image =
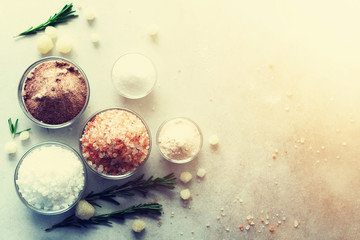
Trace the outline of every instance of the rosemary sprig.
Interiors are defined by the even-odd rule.
[[[154,180],[152,176],[146,180],[143,179],[144,175],[142,175],[138,178],[132,181],[130,181],[120,186],[116,185],[110,187],[98,193],[90,192],[84,199],[91,204],[102,207],[96,203],[95,204],[95,200],[102,200],[107,201],[114,204],[119,205],[119,203],[113,198],[120,195],[125,196],[131,196],[135,195],[134,192],[138,192],[146,196],[149,190],[153,189],[157,189],[159,187],[164,187],[170,189],[174,189],[176,181],[176,178],[173,173],[170,174],[161,178],[155,178]]]
[[[100,224],[111,225],[113,220],[125,219],[128,215],[151,215],[160,216],[162,213],[162,205],[157,203],[148,203],[144,204],[135,205],[125,209],[112,212],[91,217],[89,220],[82,220],[74,216],[74,214],[70,216],[62,221],[44,230],[46,231],[50,231],[56,228],[72,226],[74,227],[83,228],[81,227],[87,228],[87,225],[94,224]]]
[[[73,7],[72,3],[69,4],[64,6],[62,10],[58,13],[57,12],[54,16],[50,16],[48,20],[44,23],[34,28],[35,27],[31,27],[27,30],[13,37],[16,37],[34,34],[45,29],[48,26],[54,26],[58,24],[66,22],[71,19],[76,17],[79,15],[73,14],[77,11],[71,9]]]
[[[17,132],[18,120],[17,118],[14,125],[10,117],[8,120],[9,127],[12,137],[16,137],[14,136],[20,134],[23,132],[31,130],[31,128],[30,128]]]

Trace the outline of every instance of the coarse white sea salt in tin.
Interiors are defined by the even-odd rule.
[[[74,207],[81,198],[85,188],[86,180],[86,171],[85,166],[81,159],[80,155],[72,148],[64,144],[57,142],[46,142],[35,146],[26,152],[19,162],[16,169],[14,178],[16,191],[24,204],[38,213],[46,215],[53,215],[65,212]]]

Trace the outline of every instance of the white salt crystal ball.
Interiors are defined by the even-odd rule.
[[[25,141],[25,140],[29,139],[30,136],[29,131],[25,131],[25,132],[20,133],[19,138],[21,141]]]
[[[43,35],[38,38],[36,43],[37,49],[40,53],[45,54],[49,52],[54,46],[54,45],[51,38],[47,35]]]
[[[203,178],[206,174],[206,170],[202,168],[199,168],[197,172],[197,176],[201,178]]]
[[[99,35],[96,33],[92,33],[90,36],[91,41],[94,43],[98,43],[99,41]]]
[[[159,31],[159,27],[156,25],[154,24],[150,26],[148,32],[151,37],[155,37],[157,36]]]
[[[57,38],[57,30],[56,28],[52,26],[49,26],[45,28],[45,34],[49,36],[50,38],[54,40],[55,39]]]
[[[8,154],[12,154],[16,153],[17,149],[17,146],[15,141],[10,141],[6,143],[5,146],[5,150]]]
[[[62,37],[58,39],[56,46],[56,50],[61,53],[65,53],[63,54],[69,53],[72,49],[72,42],[70,38],[65,36],[66,37]]]
[[[189,182],[189,180],[190,182],[192,178],[192,174],[189,172],[182,172],[180,176],[181,183],[182,182],[185,184]]]
[[[190,198],[191,194],[189,189],[185,189],[181,191],[180,192],[180,197],[184,200],[186,200]]]
[[[215,146],[219,143],[219,140],[217,136],[215,135],[213,135],[209,137],[209,141],[208,139],[210,145]]]
[[[134,232],[140,232],[144,230],[146,226],[145,222],[143,220],[138,219],[134,220],[134,221],[132,225],[132,228]]]
[[[94,216],[95,210],[95,209],[90,203],[85,200],[80,200],[76,206],[75,213],[76,217],[77,217],[82,220],[87,220]]]
[[[96,15],[96,13],[94,9],[92,8],[89,8],[85,9],[85,16],[87,20],[91,21],[95,19]]]

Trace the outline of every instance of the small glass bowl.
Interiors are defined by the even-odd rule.
[[[177,117],[165,121],[162,123],[158,129],[156,136],[156,141],[159,151],[163,158],[169,161],[170,162],[178,164],[182,164],[187,163],[193,160],[199,153],[202,147],[203,143],[203,135],[201,131],[199,126],[192,120],[188,118],[184,117]],[[200,143],[199,147],[197,151],[194,155],[189,158],[181,160],[172,159],[164,153],[162,151],[160,146],[159,141],[160,134],[163,129],[164,126],[168,123],[176,120],[184,120],[192,124],[197,130],[200,136]]]
[[[36,145],[27,151],[22,157],[17,165],[14,176],[14,182],[16,191],[20,199],[23,203],[26,206],[36,212],[43,215],[57,215],[66,212],[74,207],[81,199],[85,191],[86,187],[87,179],[86,168],[82,160],[80,155],[76,150],[69,146],[65,144],[58,142],[44,142],[37,145]],[[83,189],[80,191],[78,196],[74,202],[72,204],[65,208],[57,210],[46,210],[37,208],[26,201],[20,192],[19,187],[17,183],[19,170],[25,158],[34,150],[43,146],[58,146],[67,149],[76,155],[76,156],[81,163],[82,167],[83,167],[84,179]],[[51,159],[48,160],[51,161]]]
[[[157,73],[156,68],[153,62],[147,57],[142,54],[138,53],[126,53],[118,58],[114,63],[112,67],[111,73],[111,77],[113,85],[118,94],[126,98],[131,99],[139,99],[144,97],[148,95],[153,89],[156,84],[157,80]],[[132,57],[140,57],[140,59],[145,61],[152,65],[154,71],[153,82],[152,86],[147,89],[147,91],[146,91],[141,94],[136,95],[132,95],[128,92],[124,92],[123,90],[119,89],[116,83],[115,84],[115,79],[114,72],[117,65],[118,64],[124,64],[125,59],[126,60],[130,62]],[[140,71],[142,70],[142,66],[138,66],[140,67],[135,67],[137,68],[132,70],[136,71]],[[140,87],[138,86],[128,86],[131,87]],[[129,66],[124,66],[125,68]]]
[[[46,57],[39,60],[30,65],[26,70],[22,76],[20,82],[18,86],[18,100],[21,108],[27,117],[36,124],[41,127],[42,127],[50,129],[57,129],[65,127],[70,125],[78,119],[82,114],[85,110],[88,104],[90,96],[90,88],[89,84],[88,79],[85,73],[78,65],[71,61],[62,57],[57,57],[53,56],[51,57]],[[24,99],[22,95],[25,85],[27,78],[27,77],[36,67],[45,62],[50,62],[53,61],[63,61],[68,63],[74,65],[81,74],[83,77],[85,81],[87,89],[87,95],[86,100],[82,109],[73,119],[67,122],[59,124],[51,124],[45,123],[33,117],[27,109],[25,105]]]
[[[90,170],[97,175],[103,178],[112,180],[116,180],[125,179],[133,175],[145,164],[149,157],[151,152],[152,146],[152,139],[150,130],[148,126],[142,117],[138,114],[130,109],[118,107],[111,107],[113,108],[109,108],[102,110],[101,110],[93,114],[86,122],[80,134],[79,142],[80,154],[83,160]],[[104,112],[108,111],[111,110],[117,110],[126,111],[136,116],[142,122],[146,129],[147,133],[149,137],[149,150],[147,156],[139,166],[133,170],[120,175],[114,175],[102,173],[93,168],[88,162],[88,161],[83,155],[82,143],[80,140],[82,137],[84,133],[85,129],[89,122],[93,120],[97,115]]]

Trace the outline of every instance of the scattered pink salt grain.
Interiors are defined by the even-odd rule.
[[[81,140],[82,154],[89,164],[100,173],[111,175],[121,175],[138,168],[147,157],[150,150],[150,141],[147,129],[143,122],[134,114],[125,110],[115,109],[111,109],[100,113],[90,120],[85,127]]]

